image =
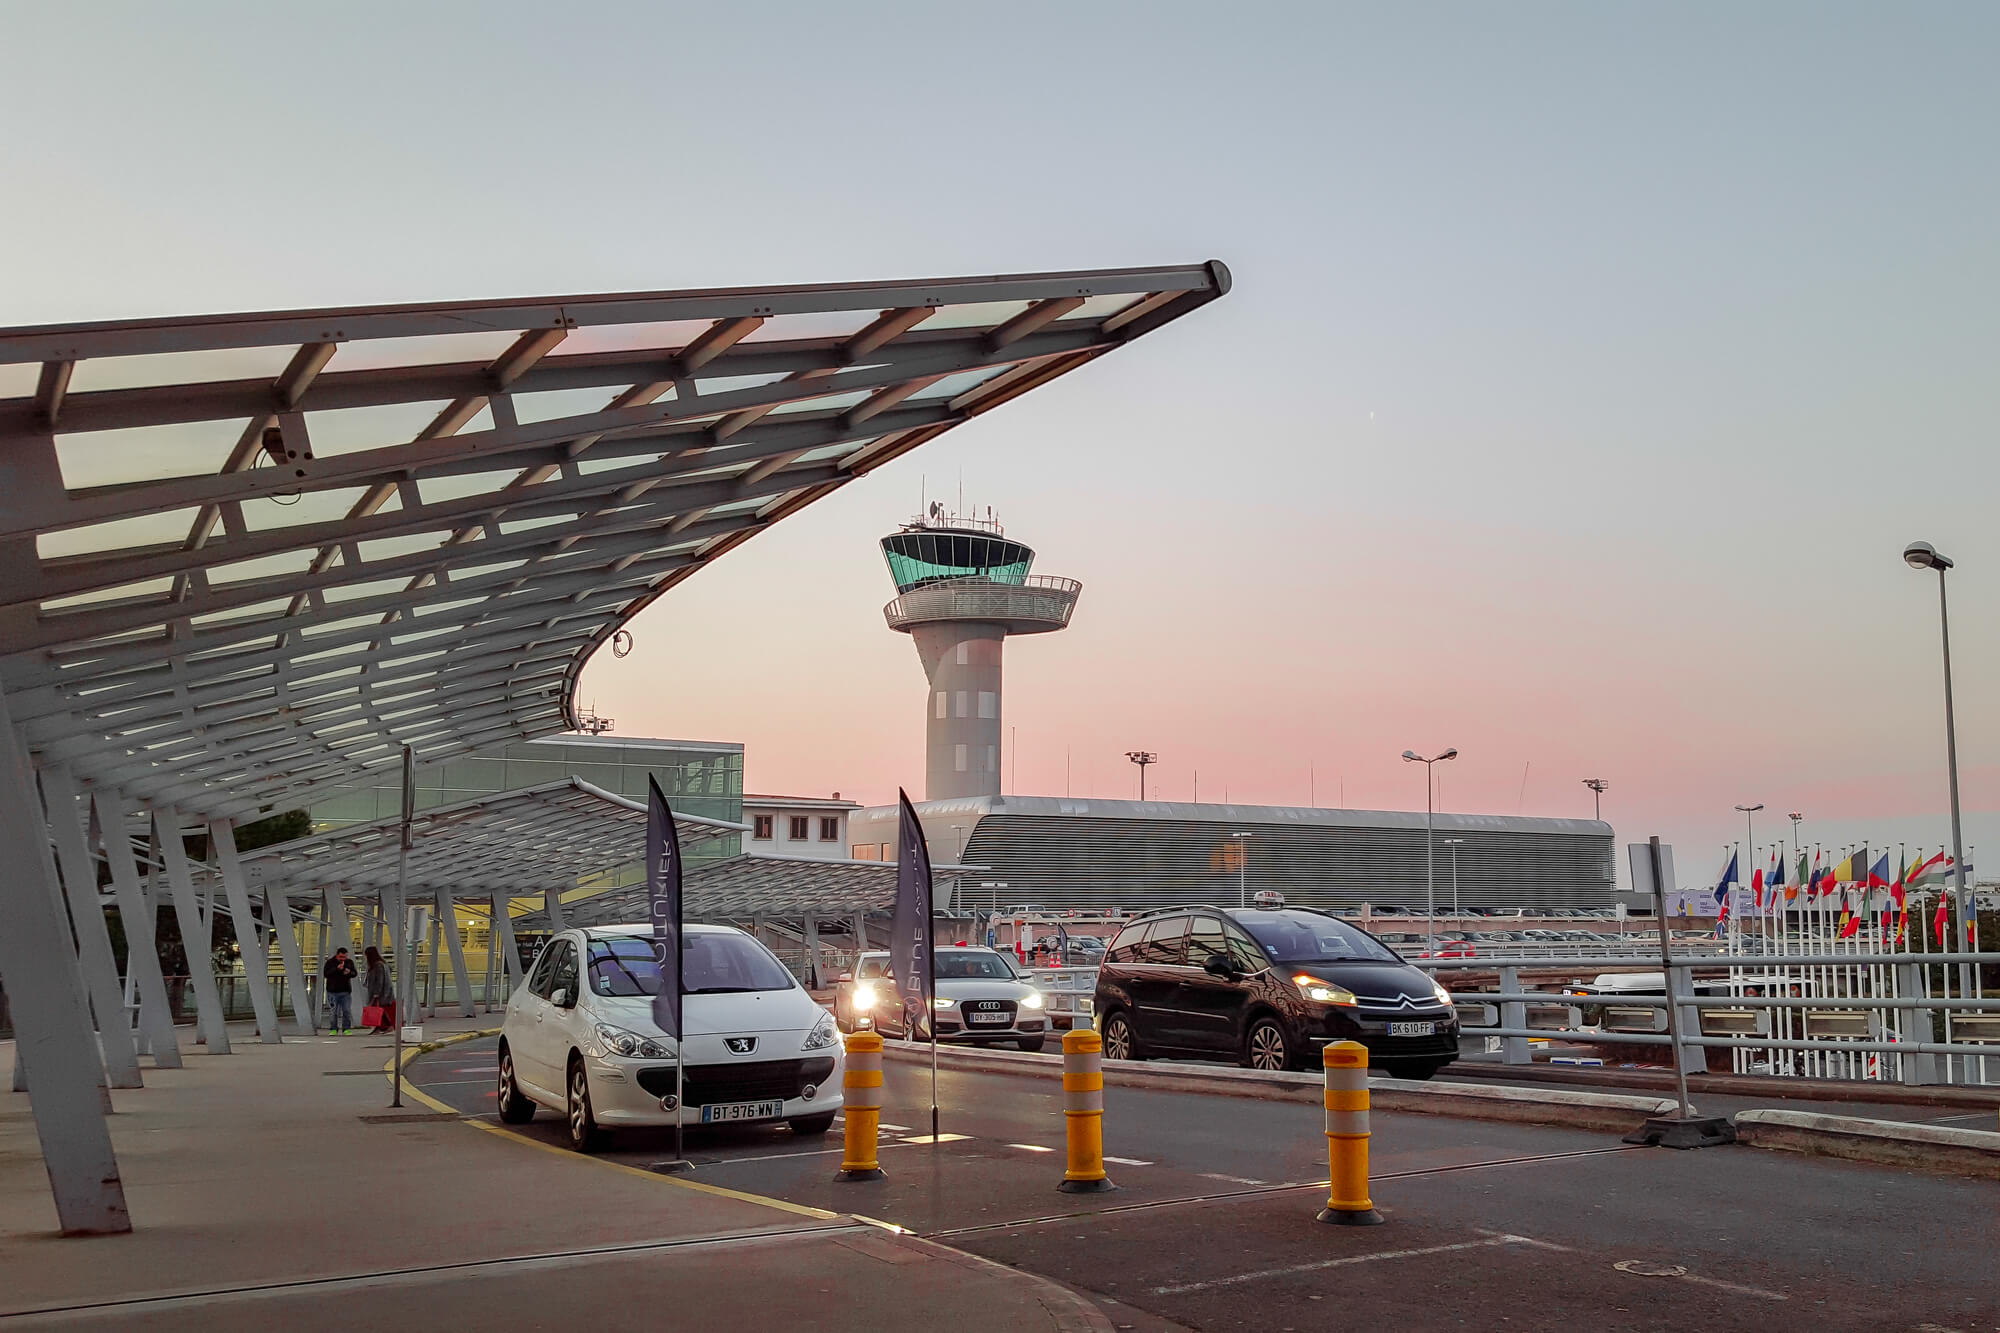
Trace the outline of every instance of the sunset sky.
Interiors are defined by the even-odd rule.
[[[922,782],[923,672],[879,611],[893,591],[875,543],[930,496],[990,506],[1051,572],[1085,584],[1072,629],[1007,647],[1010,790],[1131,796],[1130,748],[1156,750],[1155,794],[1220,801],[1423,808],[1423,774],[1398,754],[1456,744],[1463,758],[1440,769],[1443,809],[1587,816],[1594,775],[1622,840],[1660,833],[1696,881],[1743,826],[1732,805],[1761,801],[1760,843],[1801,809],[1807,841],[1937,844],[1946,834],[1936,583],[1898,558],[1917,536],[1950,553],[1967,840],[2000,844],[2000,523],[2000,246],[2000,9],[1970,5],[1042,5],[466,6],[7,5],[4,169],[16,191],[0,220],[0,324],[316,305],[1225,261],[1236,279],[1230,296],[883,469],[735,552],[638,618],[632,657],[590,666],[582,694],[625,733],[745,741],[753,789],[883,799]]]

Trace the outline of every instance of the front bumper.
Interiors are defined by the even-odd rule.
[[[1368,1048],[1372,1065],[1385,1065],[1401,1062],[1428,1062],[1456,1060],[1459,1053],[1460,1030],[1455,1010],[1445,1009],[1376,1012],[1330,1007],[1307,1035],[1315,1047],[1339,1040],[1359,1041]],[[1426,1035],[1390,1035],[1390,1023],[1427,1022],[1434,1024],[1433,1033]]]
[[[661,1097],[676,1090],[675,1067],[672,1061],[608,1059],[587,1059],[593,1115],[599,1124],[610,1127],[702,1126],[702,1106],[722,1103],[781,1101],[782,1114],[756,1121],[731,1121],[735,1124],[765,1124],[841,1111],[844,1062],[839,1046],[782,1059],[762,1060],[703,1061],[698,1057],[684,1069],[686,1102],[675,1111],[663,1110]]]

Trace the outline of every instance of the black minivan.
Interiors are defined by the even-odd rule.
[[[1319,1049],[1331,1040],[1357,1040],[1368,1046],[1371,1064],[1396,1077],[1427,1079],[1458,1056],[1459,1028],[1448,994],[1428,976],[1371,935],[1322,912],[1296,908],[1266,910],[1193,907],[1155,912],[1129,923],[1114,940],[1098,973],[1094,1000],[1106,1058],[1144,1059],[1156,1056],[1234,1058],[1246,1067],[1269,1070],[1317,1067]]]

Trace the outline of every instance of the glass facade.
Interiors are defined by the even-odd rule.
[[[918,529],[898,532],[882,540],[883,552],[899,592],[945,579],[983,577],[993,581],[1018,585],[1026,581],[1035,553],[1023,544],[999,536],[969,532]]]
[[[735,822],[741,822],[744,754],[741,744],[565,735],[508,744],[415,773],[415,802],[418,809],[454,804],[490,794],[548,784],[573,776],[611,793],[644,802],[649,776],[657,781],[675,811]],[[400,809],[400,769],[389,765],[368,784],[339,788],[309,807],[315,829],[396,817]],[[686,853],[689,864],[730,858],[741,853],[740,835],[691,845]]]

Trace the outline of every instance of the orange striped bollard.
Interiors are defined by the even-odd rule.
[[[1341,1041],[1328,1044],[1323,1051],[1330,1190],[1327,1207],[1316,1216],[1320,1222],[1343,1225],[1377,1225],[1386,1220],[1374,1208],[1369,1193],[1369,1092],[1367,1083],[1368,1051],[1360,1042]]]
[[[877,1143],[884,1086],[882,1037],[872,1029],[849,1033],[845,1039],[846,1065],[843,1077],[844,1131],[843,1159],[837,1179],[841,1181],[879,1180],[886,1175],[879,1165]]]
[[[1102,1141],[1103,1094],[1102,1043],[1098,1032],[1088,1028],[1073,1028],[1063,1035],[1063,1080],[1068,1168],[1058,1190],[1071,1193],[1102,1192],[1116,1188],[1106,1175],[1103,1164]]]

